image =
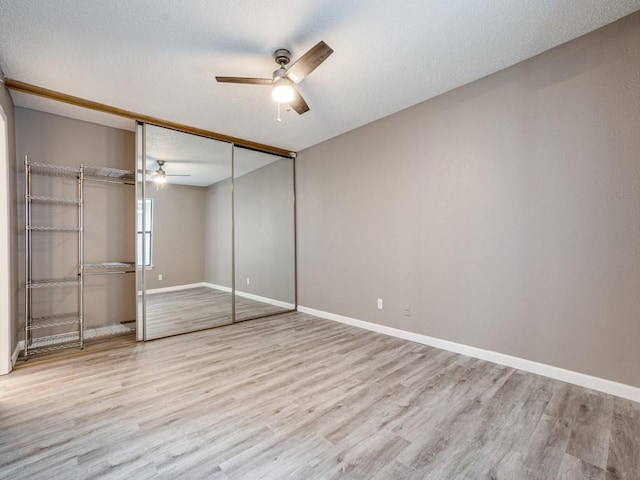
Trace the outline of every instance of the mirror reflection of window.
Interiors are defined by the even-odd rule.
[[[144,208],[142,199],[137,199],[137,220],[136,225],[138,226],[137,237],[137,258],[142,258],[142,246],[144,240],[145,251],[144,262],[144,266],[152,266],[152,234],[153,236],[152,200],[154,199],[148,198],[144,200]],[[140,229],[143,224],[143,208],[144,210],[144,227],[141,231]]]

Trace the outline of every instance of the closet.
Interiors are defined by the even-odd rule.
[[[294,158],[264,153],[205,137],[140,122],[137,129],[137,296],[137,334],[139,340],[146,340],[264,317],[296,309]]]
[[[82,348],[91,339],[131,332],[141,341],[267,317],[296,309],[294,157],[267,153],[227,142],[146,123],[137,123],[133,132],[16,107],[16,146],[24,176],[19,183],[21,229],[20,276],[24,287],[20,327],[25,357],[68,348]],[[158,182],[161,171],[164,182]]]
[[[84,296],[85,276],[134,273],[135,262],[124,260],[85,263],[84,250],[85,182],[97,182],[112,184],[134,185],[134,172],[112,168],[81,165],[77,167],[31,162],[25,154],[24,164],[25,192],[25,329],[24,358],[35,354],[68,348],[83,347],[85,338],[126,332],[128,327],[118,324],[87,331],[84,319]],[[35,237],[46,236],[68,236],[55,243],[66,245],[66,251],[55,259],[54,250],[50,250]],[[41,193],[34,186],[38,176],[47,177],[53,181],[40,183]],[[74,290],[75,300],[70,300],[66,290]],[[69,249],[76,260],[69,263]],[[65,276],[52,276],[56,272],[66,272]],[[69,234],[75,237],[70,243]],[[63,290],[52,294],[52,290]],[[88,212],[91,216],[91,204]]]

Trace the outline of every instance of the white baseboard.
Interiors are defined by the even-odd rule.
[[[577,372],[525,359],[461,344],[399,329],[322,311],[307,307],[299,306],[298,311],[326,319],[415,342],[453,352],[533,373],[580,386],[635,401],[640,403],[640,388]]]
[[[266,297],[260,296],[253,294],[236,290],[236,295],[249,299],[268,304],[291,310],[295,309],[295,304],[290,303],[277,300]],[[217,285],[215,284],[205,283],[204,286],[215,289],[221,290],[227,292],[231,292],[231,288],[229,287]]]
[[[256,295],[249,293],[236,290],[236,295],[249,299],[260,302],[269,304],[283,308],[291,310],[295,309],[295,304],[290,303],[277,300],[269,298]]]
[[[202,282],[198,282],[200,283],[187,284],[168,287],[157,288],[155,289],[147,289],[146,292],[148,294],[162,293],[171,292],[189,289],[208,286],[209,285]]]
[[[202,284],[208,288],[219,290],[230,293],[233,291],[230,287],[209,283],[206,282]]]

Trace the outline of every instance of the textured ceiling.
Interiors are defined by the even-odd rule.
[[[0,0],[0,64],[7,77],[136,112],[292,150],[300,150],[509,66],[604,25],[640,9],[640,0],[437,0],[334,0],[188,0],[180,2],[173,0]],[[268,77],[276,67],[270,55],[277,47],[289,48],[295,59],[322,39],[336,52],[298,86],[312,110],[301,116],[288,111],[282,123],[276,122],[276,104],[271,101],[269,87],[215,83],[214,75]],[[35,99],[15,94],[14,101],[18,105],[82,118],[82,112]],[[96,115],[86,119],[100,122]]]
[[[147,170],[155,170],[159,167],[157,160],[165,161],[164,169],[167,174],[167,183],[205,187],[232,177],[232,148],[230,144],[165,128],[150,125],[146,129],[146,147]],[[235,148],[233,154],[234,163],[233,176],[237,178],[281,159],[281,157],[242,148]],[[147,177],[150,182],[153,177]]]

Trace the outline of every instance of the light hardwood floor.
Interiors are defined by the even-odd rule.
[[[147,338],[158,338],[231,324],[232,315],[232,293],[205,287],[196,287],[179,291],[147,294]],[[236,295],[236,317],[239,321],[250,318],[260,316],[272,315],[287,310],[281,307],[257,301]]]
[[[295,313],[137,344],[128,336],[90,344],[84,352],[68,352],[19,364],[13,373],[0,378],[0,479],[100,478],[279,479],[640,479],[640,404],[505,367],[302,314]]]

